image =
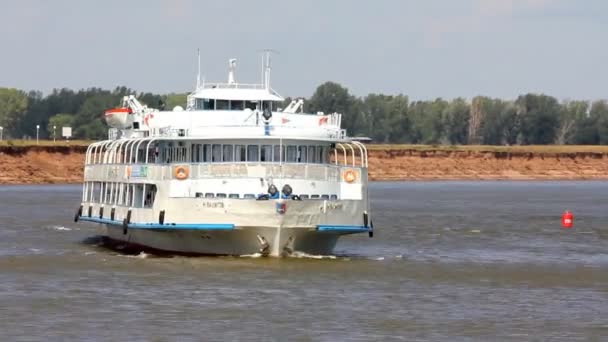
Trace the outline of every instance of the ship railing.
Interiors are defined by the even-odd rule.
[[[235,83],[206,83],[204,87],[202,88],[207,89],[261,89],[266,89],[266,88],[264,84],[257,84]]]
[[[199,127],[192,129],[153,129],[148,137],[186,137],[209,136],[225,135],[227,131],[218,131],[218,129],[232,129],[232,134],[244,134],[249,135],[262,134],[262,131],[254,131],[255,127],[259,127],[254,124],[246,123],[242,123],[237,125],[229,125],[229,124]],[[327,128],[320,130],[317,128],[309,127],[287,126],[278,126],[283,133],[275,133],[270,135],[280,135],[309,136],[322,136],[330,139],[343,140],[346,138],[346,130],[337,128]]]
[[[342,165],[287,163],[282,164],[266,163],[175,163],[173,164],[101,164],[85,166],[85,181],[117,182],[136,182],[163,181],[175,179],[174,169],[179,166],[185,167],[189,170],[188,179],[240,178],[248,178],[257,179],[261,178],[302,179],[317,181],[339,182],[345,170],[360,170],[357,172],[364,172],[360,168]],[[357,177],[356,182],[360,182],[361,178]]]
[[[178,129],[167,127],[163,128],[156,128],[152,129],[151,134],[151,136],[158,137],[183,137],[190,136],[190,129]]]
[[[357,141],[353,141],[349,143],[337,143],[331,154],[332,162],[333,160],[334,165],[340,165],[345,166],[367,168],[368,166],[368,156],[367,147],[361,143]]]

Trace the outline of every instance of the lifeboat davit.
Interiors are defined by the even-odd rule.
[[[118,107],[116,108],[109,109],[105,111],[104,115],[106,122],[109,127],[118,128],[122,129],[127,128],[131,125],[132,121],[131,115],[133,111],[129,108],[125,107]]]

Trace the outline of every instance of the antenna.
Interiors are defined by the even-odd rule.
[[[201,72],[200,55],[200,49],[197,49],[198,65],[197,81],[196,88],[197,90],[200,89],[201,85]]]
[[[262,50],[264,54],[264,74],[263,81],[264,87],[268,90],[270,90],[270,81],[271,65],[271,61],[270,57],[271,53],[279,53],[275,50],[269,49],[266,49]]]

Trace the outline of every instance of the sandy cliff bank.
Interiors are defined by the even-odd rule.
[[[43,184],[66,183],[77,183],[82,181],[83,173],[85,146],[0,146],[0,184]]]
[[[411,149],[372,149],[369,154],[369,172],[371,180],[577,180],[608,179],[608,153],[604,152],[532,152],[516,151],[510,152],[476,151],[415,150]]]
[[[454,150],[430,147],[420,148],[395,148],[388,146],[373,146],[369,153],[369,172],[371,180],[579,180],[608,179],[608,151],[601,149],[597,151],[579,151],[569,148],[562,152],[558,150],[530,148],[529,152],[522,147],[509,151],[496,151],[491,148],[487,150],[462,148]],[[0,146],[0,184],[32,184],[79,183],[82,179],[85,146]]]

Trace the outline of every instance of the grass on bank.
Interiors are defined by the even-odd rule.
[[[38,146],[86,146],[92,143],[94,141],[84,140],[72,140],[68,141],[62,140],[58,140],[55,142],[52,140],[39,140],[38,143],[34,140],[0,140],[0,146],[15,146],[19,147]]]
[[[527,145],[505,146],[479,145],[419,145],[397,144],[372,144],[367,146],[369,150],[406,150],[429,151],[444,151],[499,152],[521,152],[544,153],[568,153],[583,152],[608,153],[608,145]]]
[[[405,150],[428,151],[450,151],[493,152],[522,152],[545,153],[568,153],[583,152],[608,153],[608,145],[527,145],[505,146],[477,145],[425,145],[403,144],[367,144],[368,150]],[[89,140],[73,140],[67,141],[58,139],[55,143],[51,140],[39,140],[38,144],[33,140],[4,140],[0,142],[0,146],[86,146],[94,142]]]

